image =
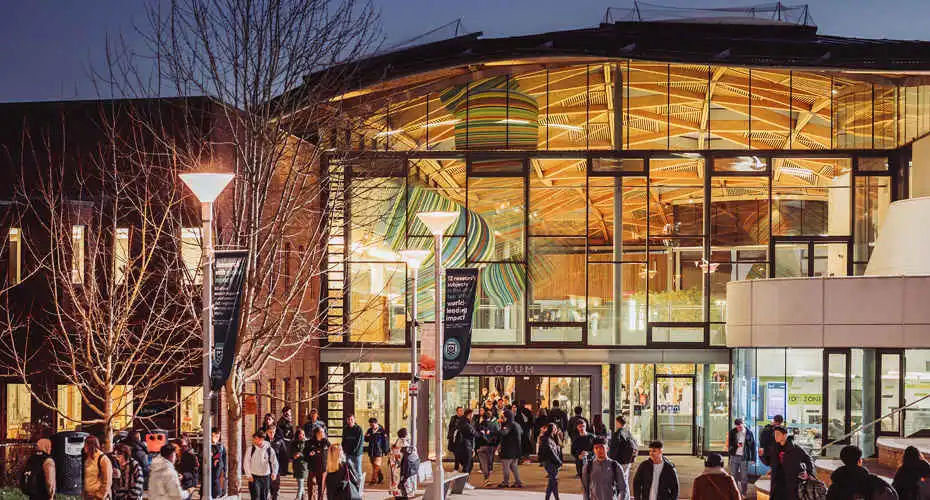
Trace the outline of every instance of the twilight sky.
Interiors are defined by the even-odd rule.
[[[0,101],[48,100],[95,97],[86,69],[90,63],[101,64],[106,35],[117,36],[122,31],[130,38],[133,19],[141,23],[143,0],[0,0]],[[387,45],[409,39],[460,17],[467,31],[483,31],[486,36],[514,35],[595,26],[601,21],[607,6],[630,8],[632,0],[465,0],[374,0],[382,11],[383,28]],[[809,0],[810,12],[821,34],[881,38],[929,40],[930,0]],[[755,0],[653,0],[652,3],[673,6],[723,7],[752,5]]]

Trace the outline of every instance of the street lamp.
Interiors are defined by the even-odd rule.
[[[411,384],[418,384],[418,355],[417,351],[418,329],[418,312],[417,308],[418,300],[417,294],[418,288],[418,270],[421,266],[423,261],[427,255],[429,251],[416,249],[407,249],[399,252],[402,258],[412,272],[412,316],[411,359]],[[410,441],[416,450],[417,447],[417,430],[418,408],[416,396],[411,396],[410,406],[411,412]]]
[[[211,385],[213,331],[212,316],[212,265],[214,255],[212,225],[214,201],[234,177],[233,173],[186,173],[179,176],[201,203],[202,225],[203,271],[202,308],[203,349],[202,392],[203,399],[202,434],[203,438],[201,464],[203,476],[201,499],[212,499],[212,473],[211,432],[212,426],[210,393]]]
[[[443,377],[443,330],[441,316],[442,236],[446,229],[455,222],[459,214],[457,211],[451,212],[435,211],[437,212],[421,212],[416,215],[422,223],[427,226],[434,237],[434,264],[435,286],[434,304],[435,362],[434,388],[435,398],[435,404],[433,420],[435,461],[433,478],[434,494],[435,500],[442,500],[444,496],[444,488],[442,459],[443,451],[442,441],[443,403],[442,385]]]

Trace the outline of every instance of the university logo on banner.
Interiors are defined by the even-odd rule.
[[[232,371],[238,338],[239,319],[241,304],[241,298],[246,272],[248,251],[244,250],[215,251],[213,282],[213,313],[214,339],[211,378],[211,389],[216,392],[223,387]]]
[[[443,325],[444,329],[443,360],[443,380],[453,379],[463,371],[467,363],[470,353],[472,333],[472,320],[479,275],[479,270],[471,268],[451,268],[446,270],[445,291],[445,304]]]

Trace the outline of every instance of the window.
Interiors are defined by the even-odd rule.
[[[114,235],[113,262],[114,283],[118,285],[125,283],[129,262],[129,228],[116,228]]]
[[[203,254],[201,242],[201,228],[193,227],[195,228],[182,228],[181,233],[181,258],[183,263],[186,276],[193,284],[201,284],[203,280],[202,272],[202,260]]]
[[[183,433],[198,433],[202,431],[203,405],[202,388],[195,386],[182,386],[180,389],[180,431]]]
[[[21,272],[21,229],[16,227],[9,228],[9,259],[8,278],[10,285],[16,285],[20,283],[22,279]]]
[[[79,429],[82,412],[82,397],[76,385],[59,385],[57,389],[57,402],[59,413],[57,417],[58,422],[57,427],[57,432],[68,431],[75,431]]]
[[[28,385],[24,384],[7,384],[6,405],[7,412],[6,427],[6,438],[25,440],[30,439],[31,406],[31,396]]]
[[[74,284],[80,284],[84,282],[85,264],[85,226],[81,225],[74,225],[72,228],[72,252],[71,281]]]
[[[127,429],[132,425],[133,405],[133,394],[132,387],[127,385],[118,385],[113,387],[111,393],[111,397],[113,412],[112,426],[114,430],[120,430]]]

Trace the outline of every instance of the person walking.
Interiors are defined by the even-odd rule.
[[[308,476],[308,463],[304,454],[304,450],[308,441],[302,428],[298,428],[292,441],[289,453],[291,461],[292,474],[297,484],[297,489],[296,500],[303,500],[304,494],[307,492],[306,483]]]
[[[369,419],[369,428],[366,432],[364,439],[368,446],[368,455],[372,471],[372,477],[369,484],[383,484],[384,475],[382,469],[383,461],[383,457],[389,454],[388,436],[383,427],[381,426],[376,418],[373,417]]]
[[[220,438],[220,428],[212,428],[211,433],[212,444],[211,451],[212,455],[211,462],[211,468],[212,484],[211,493],[213,498],[224,498],[226,495],[227,473],[227,451]]]
[[[328,432],[325,422],[319,418],[319,413],[316,408],[312,408],[309,413],[308,420],[304,423],[303,428],[305,435],[308,439],[314,435],[314,428],[319,427],[323,428],[324,432]]]
[[[361,500],[360,487],[361,480],[354,467],[347,462],[345,453],[340,445],[336,444],[331,444],[328,450],[326,461],[325,487],[327,500]]]
[[[582,475],[583,500],[625,500],[628,495],[628,486],[619,463],[609,458],[607,441],[602,437],[595,437],[593,445],[593,458],[585,463]]]
[[[458,419],[456,450],[457,459],[460,464],[462,472],[468,475],[472,472],[475,449],[475,440],[477,433],[472,423],[472,418],[473,410],[469,408],[463,411],[462,417]],[[469,482],[468,476],[466,482],[465,486],[468,490],[474,488]]]
[[[274,415],[271,413],[266,413],[263,418],[262,423],[259,429],[263,434],[269,429],[276,429],[277,424]]]
[[[892,485],[897,493],[900,500],[921,500],[921,492],[929,487],[925,485],[930,479],[930,464],[921,455],[918,449],[913,446],[908,446],[904,451],[901,464],[894,476]]]
[[[126,442],[132,449],[133,457],[142,468],[144,487],[147,489],[148,480],[150,472],[150,466],[151,460],[148,454],[148,450],[142,439],[141,432],[136,430],[130,432]]]
[[[21,478],[20,488],[30,500],[53,500],[56,492],[56,474],[55,463],[51,456],[52,445],[50,439],[42,438],[37,441],[35,454],[29,457],[25,465]]]
[[[278,473],[271,477],[269,485],[269,494],[271,500],[278,500],[281,482],[280,471],[281,464],[280,460],[282,453],[286,455],[285,446],[283,440],[276,440],[277,432],[277,425],[266,428],[265,435],[265,440],[268,444],[273,455],[275,454]]]
[[[313,428],[314,433],[307,441],[304,447],[304,456],[307,462],[308,468],[308,485],[311,494],[309,496],[318,500],[322,500],[325,481],[324,478],[326,471],[330,443],[326,436],[325,430],[321,427]]]
[[[250,496],[251,500],[267,500],[271,494],[271,484],[277,478],[278,470],[277,456],[270,444],[265,438],[267,434],[259,431],[253,434],[253,442],[247,451],[243,463],[243,471],[248,479]]]
[[[583,409],[581,406],[576,406],[574,409],[574,415],[568,420],[567,425],[569,437],[574,441],[576,436],[579,422],[584,422],[586,429],[591,429],[589,421],[582,415]]]
[[[277,423],[275,433],[273,440],[276,444],[275,448],[278,453],[278,457],[280,470],[280,476],[289,476],[289,468],[291,445],[295,432],[295,426],[293,420],[293,412],[290,407],[286,406],[282,410],[282,415]]]
[[[586,422],[583,418],[575,421],[576,425],[574,437],[571,442],[571,455],[575,458],[576,476],[580,478],[582,474],[584,463],[592,458],[595,436],[587,431]]]
[[[150,471],[149,486],[147,493],[149,500],[184,500],[188,498],[182,487],[174,464],[176,457],[177,450],[174,444],[166,443],[161,448],[157,455],[152,459]],[[265,496],[259,496],[254,493],[250,497],[255,500],[264,500]]]
[[[532,410],[532,405],[520,400],[515,417],[523,430],[521,443],[522,449],[522,454],[521,458],[524,463],[529,463],[529,457],[535,450],[535,446],[536,441],[534,433],[534,416]]]
[[[456,448],[457,433],[459,420],[464,414],[464,407],[458,406],[455,410],[455,414],[450,417],[447,430],[447,449],[453,456],[453,471],[459,471],[460,465],[459,458],[455,452]]]
[[[622,415],[618,415],[615,420],[615,431],[611,436],[608,449],[610,457],[614,460],[619,463],[623,471],[626,484],[630,485],[630,468],[638,453],[638,444],[630,432],[626,427],[626,418]]]
[[[729,431],[727,439],[727,445],[729,465],[729,471],[739,488],[740,493],[745,496],[747,494],[748,480],[748,468],[750,463],[754,462],[756,455],[756,443],[752,432],[745,425],[743,419],[737,417],[734,421],[734,427]]]
[[[124,443],[116,445],[114,454],[115,460],[114,465],[119,471],[113,482],[112,491],[112,498],[115,500],[141,500],[143,496],[144,480],[141,466],[133,457],[132,447]]]
[[[564,410],[560,406],[559,400],[552,400],[551,404],[551,408],[549,411],[549,419],[559,427],[560,432],[564,435],[568,427],[568,420]]]
[[[490,412],[486,412],[482,420],[476,429],[476,444],[478,451],[479,462],[484,480],[484,485],[488,484],[490,475],[493,470],[494,452],[499,440],[499,425],[497,419],[493,418]]]
[[[419,458],[414,449],[412,448],[408,432],[406,428],[401,428],[398,432],[396,438],[391,447],[391,451],[389,463],[391,481],[390,488],[391,494],[396,500],[407,499],[415,493],[417,475],[415,471],[412,475],[406,470],[409,466],[409,460],[416,460],[418,468],[419,462]],[[410,455],[416,455],[415,459]]]
[[[362,474],[361,457],[363,453],[364,445],[363,432],[361,428],[357,423],[354,415],[349,415],[346,420],[346,426],[343,430],[342,441],[341,445],[345,456],[345,460],[355,469],[356,477],[362,479]]]
[[[503,470],[503,480],[497,487],[504,488],[510,487],[522,488],[523,486],[519,473],[518,467],[522,450],[522,430],[518,423],[515,422],[513,412],[509,409],[505,409],[499,422],[500,426],[500,437],[499,454],[501,459]],[[510,482],[510,475],[513,475],[514,483]]]
[[[673,463],[663,456],[663,443],[659,441],[652,441],[649,445],[649,459],[641,463],[636,472],[633,487],[633,496],[638,500],[677,500],[679,496],[679,482],[677,472]]]
[[[799,478],[802,472],[809,473],[815,470],[810,456],[802,449],[793,443],[793,438],[789,437],[785,428],[777,425],[773,430],[774,439],[777,447],[771,447],[771,452],[768,454],[773,468],[771,499],[776,500],[798,500]]]
[[[722,456],[716,453],[712,453],[707,456],[704,465],[705,467],[704,472],[695,479],[692,485],[691,500],[740,500],[743,498],[737,487],[735,480],[724,469],[724,464]]]
[[[113,480],[112,462],[101,450],[100,443],[96,436],[89,436],[85,441],[83,452],[83,469],[84,475],[83,496],[84,500],[104,500],[110,496]]]
[[[771,423],[767,424],[760,433],[758,441],[758,451],[759,457],[762,463],[767,466],[772,467],[777,460],[773,460],[776,453],[777,444],[774,438],[774,429],[783,425],[784,419],[782,415],[775,415]]]
[[[592,417],[591,426],[590,432],[597,437],[603,437],[605,441],[609,441],[610,433],[606,426],[603,422],[601,414],[597,414]]]
[[[538,460],[543,466],[547,474],[547,485],[545,495],[546,500],[552,499],[559,500],[558,481],[558,474],[563,463],[562,444],[561,433],[556,425],[552,423],[548,423],[543,427],[538,440],[539,443],[537,451]]]
[[[198,457],[194,454],[191,448],[189,439],[185,436],[175,442],[178,448],[179,458],[176,464],[176,469],[181,478],[181,483],[182,487],[187,493],[188,497],[192,496],[195,489],[199,486],[200,480],[200,465]]]

